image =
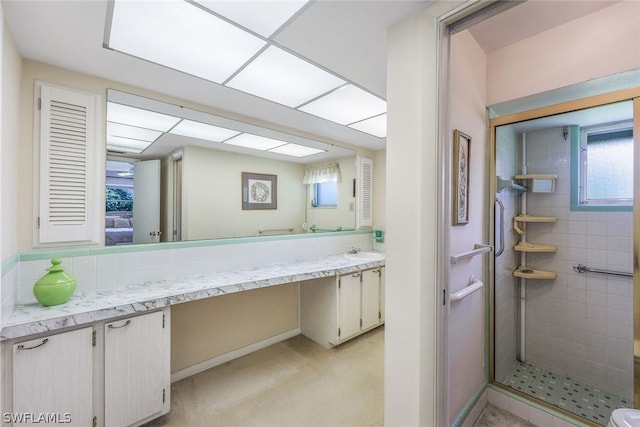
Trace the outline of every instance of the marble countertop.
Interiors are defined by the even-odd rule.
[[[355,259],[340,254],[318,258],[272,264],[250,268],[216,272],[204,275],[188,277],[178,280],[163,280],[136,284],[117,290],[101,290],[81,293],[77,292],[67,303],[50,307],[44,307],[39,304],[18,305],[0,331],[0,340],[18,338],[40,333],[112,319],[122,316],[134,314],[185,302],[254,289],[319,278],[347,274],[384,265],[384,260]]]

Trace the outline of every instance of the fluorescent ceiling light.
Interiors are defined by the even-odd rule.
[[[331,74],[300,58],[274,46],[270,46],[228,82],[227,86],[282,104],[291,107],[295,107],[343,85],[345,81]]]
[[[153,142],[163,133],[160,131],[153,130],[117,123],[107,122],[107,135]]]
[[[287,143],[280,141],[273,139],[246,133],[243,133],[224,142],[226,144],[255,149],[260,150],[269,150]]]
[[[183,120],[169,132],[169,133],[216,142],[221,142],[239,134],[240,132],[208,124],[189,120]]]
[[[198,3],[215,12],[267,38],[283,25],[299,10],[307,3],[307,0],[267,1],[243,1],[233,0],[229,1],[213,0],[197,0]]]
[[[265,41],[185,1],[137,1],[115,0],[113,6],[113,12],[107,44],[109,48],[218,83],[222,83],[266,45]]]
[[[374,117],[349,125],[349,127],[353,128],[380,138],[385,138],[387,131],[387,114],[381,114],[381,115]]]
[[[325,150],[310,147],[291,143],[284,145],[269,150],[267,151],[282,154],[297,157],[302,157],[323,152],[325,152]]]
[[[172,128],[181,120],[180,118],[146,110],[120,104],[109,102],[107,104],[107,116],[109,121],[122,124],[165,132]]]
[[[150,146],[152,142],[120,137],[115,136],[107,135],[106,141],[107,149],[114,151],[120,151],[129,150],[125,152],[141,152],[149,146]]]
[[[363,90],[353,85],[349,84],[338,89],[299,108],[298,109],[340,124],[346,125],[379,115],[386,112],[386,101]]]

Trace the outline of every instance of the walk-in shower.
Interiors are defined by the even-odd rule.
[[[633,105],[630,100],[526,121],[516,119],[492,127],[492,139],[495,162],[492,168],[494,212],[493,237],[496,249],[491,290],[492,358],[491,375],[493,383],[522,397],[597,425],[606,425],[613,409],[620,407],[633,407],[634,385],[633,312],[633,136]]]

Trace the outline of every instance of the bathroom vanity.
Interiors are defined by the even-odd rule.
[[[46,419],[73,425],[115,426],[138,425],[169,412],[171,375],[170,360],[170,306],[239,292],[291,283],[300,283],[300,329],[305,333],[305,321],[312,313],[318,329],[322,323],[340,328],[330,345],[336,345],[384,322],[383,274],[384,258],[353,258],[341,254],[319,258],[209,274],[180,280],[164,280],[137,284],[122,290],[79,293],[66,303],[58,306],[46,307],[36,304],[18,306],[2,330],[3,413],[31,417],[31,422]],[[329,304],[309,300],[322,293]],[[311,330],[309,338],[316,339],[315,332]]]

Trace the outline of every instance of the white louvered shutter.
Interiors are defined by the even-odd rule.
[[[99,142],[98,124],[100,105],[100,95],[76,91],[39,82],[40,94],[40,124],[39,146],[40,159],[39,200],[40,198],[38,240],[39,244],[70,242],[98,242],[98,224],[96,216],[99,203],[95,165]]]
[[[373,163],[371,158],[359,157],[358,160],[357,174],[358,178],[357,191],[357,227],[372,227],[372,191]]]

